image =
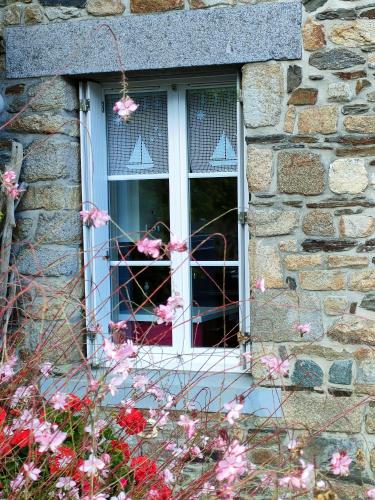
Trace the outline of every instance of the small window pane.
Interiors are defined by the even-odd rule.
[[[189,171],[193,173],[202,172],[228,172],[237,170],[237,128],[236,91],[234,87],[226,88],[187,90],[188,139],[189,155]]]
[[[107,95],[106,100],[107,134],[108,148],[108,165],[109,175],[154,174],[168,172],[168,133],[167,110],[167,92],[132,94],[132,97],[139,106],[137,110],[131,117],[130,121],[126,123],[113,111],[114,103],[119,99],[119,95]]]
[[[239,328],[238,277],[238,267],[205,267],[203,268],[192,268],[191,272],[193,301],[192,304],[192,333],[193,337],[192,341],[194,347],[238,347],[237,335]]]
[[[150,260],[150,258],[138,252],[135,246],[134,242],[144,237],[161,239],[165,242],[169,241],[169,184],[168,179],[155,179],[151,180],[110,181],[110,211],[111,217],[117,225],[111,224],[111,260]]]
[[[199,178],[190,180],[191,240],[192,257],[197,260],[237,260],[238,250],[237,217],[237,178]]]

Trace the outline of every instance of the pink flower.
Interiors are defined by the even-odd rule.
[[[11,402],[11,407],[15,407],[16,406],[22,401],[24,402],[30,399],[34,391],[34,387],[31,385],[29,386],[22,386],[18,387],[12,397]]]
[[[296,324],[295,327],[296,331],[301,334],[302,337],[305,333],[309,333],[311,329],[311,325],[308,323],[304,323],[306,324]]]
[[[227,450],[224,455],[223,459],[219,461],[216,470],[216,479],[219,481],[225,481],[229,484],[233,483],[236,479],[238,477],[242,475],[246,472],[248,467],[248,463],[246,457],[246,450],[245,446],[239,444],[238,440],[234,440],[229,446]]]
[[[285,487],[291,490],[304,490],[312,488],[314,483],[314,468],[313,464],[307,464],[301,459],[301,467],[292,473],[283,477],[279,480],[279,484],[281,487]]]
[[[136,111],[139,105],[134,102],[133,99],[128,96],[125,96],[120,100],[116,102],[113,108],[113,111],[126,121],[130,119],[132,113]]]
[[[147,387],[149,383],[149,379],[147,376],[141,375],[136,375],[135,377],[134,375],[133,388],[138,389],[139,389],[143,392],[145,392],[146,388]]]
[[[94,456],[96,455],[91,454],[88,459],[84,461],[83,465],[79,466],[79,470],[88,474],[89,475],[96,475],[97,473],[105,468],[105,462],[98,458]]]
[[[172,307],[168,305],[160,305],[154,309],[154,314],[158,317],[157,322],[157,324],[161,324],[165,323],[167,324],[172,322],[174,318],[175,314],[175,309]]]
[[[167,244],[167,248],[170,252],[174,251],[179,252],[183,252],[187,250],[187,243],[183,241],[177,240],[179,239],[172,238],[170,242]]]
[[[160,239],[150,239],[146,237],[142,239],[137,242],[137,248],[138,252],[145,254],[146,256],[150,256],[155,259],[159,257],[162,244],[162,240]]]
[[[14,374],[14,367],[16,364],[18,360],[16,356],[11,356],[6,363],[1,364],[0,367],[0,383],[2,383],[8,381]]]
[[[116,333],[120,333],[126,330],[127,328],[127,320],[123,320],[118,322],[109,321],[109,327],[112,331]]]
[[[22,468],[25,478],[27,478],[33,481],[37,480],[41,472],[41,470],[37,468],[34,464],[34,462],[31,462],[27,464],[25,463]]]
[[[113,343],[108,339],[105,338],[103,348],[104,346],[104,351],[106,355],[110,360],[115,361],[122,361],[128,358],[134,357],[137,352],[137,348],[138,347],[134,346],[133,342],[129,340],[126,342],[118,345]]]
[[[40,367],[40,372],[46,377],[50,375],[51,371],[53,366],[51,362],[44,362]]]
[[[17,492],[21,490],[21,489],[24,485],[25,481],[24,476],[22,473],[19,473],[14,480],[10,481],[10,487],[13,492]]]
[[[167,305],[175,309],[178,308],[182,308],[183,306],[183,300],[179,293],[177,291],[174,296],[169,297],[167,300]]]
[[[274,378],[278,375],[283,376],[287,376],[289,369],[289,360],[283,360],[273,355],[266,355],[261,358],[261,363],[265,365],[268,370],[268,378]]]
[[[196,433],[196,424],[200,421],[198,420],[193,420],[188,417],[188,416],[184,415],[180,415],[179,421],[177,424],[183,427],[183,428],[187,435],[188,439],[191,439]]]
[[[366,498],[375,499],[375,488],[371,488],[373,489],[367,490],[367,492],[365,494]]]
[[[67,395],[59,392],[56,392],[51,398],[50,402],[55,410],[65,409],[65,407],[67,403]]]
[[[92,208],[90,211],[85,210],[81,210],[80,213],[83,223],[89,227],[94,226],[92,227],[98,228],[105,225],[110,219],[108,213],[100,210],[96,208]]]
[[[39,452],[43,453],[49,450],[55,453],[67,437],[67,433],[59,431],[56,424],[51,425],[51,424],[47,422],[40,425],[38,430],[34,432],[35,440],[39,445]]]
[[[11,170],[7,171],[5,171],[2,176],[2,181],[3,179],[4,184],[9,184],[14,182],[16,178],[17,177],[15,172]]]
[[[236,403],[235,401],[224,405],[225,409],[229,410],[226,416],[226,419],[230,425],[233,425],[235,420],[236,420],[240,417],[240,413],[244,405],[242,404]]]
[[[19,189],[19,185],[15,182],[17,176],[16,175],[14,171],[10,170],[5,172],[2,175],[2,179],[3,187],[8,195],[14,199],[17,199],[24,190]]]
[[[265,287],[265,282],[264,278],[257,278],[255,284],[255,288],[260,290],[263,294],[264,293],[266,288]]]
[[[345,476],[349,474],[349,467],[352,460],[346,451],[339,451],[341,452],[336,452],[332,455],[330,463],[331,467],[331,472],[335,475],[340,475]]]

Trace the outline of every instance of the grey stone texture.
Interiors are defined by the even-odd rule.
[[[46,276],[72,276],[78,273],[80,262],[79,248],[60,245],[43,245],[34,249],[29,246],[23,246],[16,258],[15,262],[20,273],[25,275]]]
[[[190,11],[177,11],[145,16],[127,16],[119,18],[110,18],[106,21],[117,37],[120,55],[128,71],[139,70],[245,63],[273,59],[298,59],[301,55],[300,27],[301,23],[301,7],[298,2],[274,4],[264,4],[239,6],[234,9],[201,9]],[[79,74],[118,71],[118,57],[112,36],[102,22],[89,20],[84,22],[53,23],[27,28],[20,27],[7,29],[6,36],[7,54],[7,77],[24,77],[60,74]]]
[[[334,362],[331,366],[329,370],[329,382],[335,384],[350,385],[352,380],[352,367],[353,363],[352,360],[339,360]]]
[[[298,193],[308,195],[314,195],[322,193],[324,189],[324,169],[321,163],[320,155],[312,152],[280,152],[278,156],[278,187],[281,192],[288,193]]]
[[[366,62],[365,58],[361,55],[351,50],[342,48],[335,48],[331,49],[323,49],[319,51],[313,53],[310,57],[309,61],[310,65],[317,68],[321,70],[333,70],[349,68]]]
[[[303,387],[317,387],[322,386],[323,382],[323,371],[319,365],[315,362],[311,360],[301,359],[296,361],[291,379],[292,383],[298,386]]]

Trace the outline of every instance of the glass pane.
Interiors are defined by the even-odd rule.
[[[168,172],[168,132],[167,109],[167,92],[162,92],[152,93],[132,94],[131,96],[139,106],[132,116],[129,122],[125,123],[113,110],[114,103],[119,99],[120,95],[106,95],[107,140],[108,144],[108,165],[109,175],[124,174],[152,174]]]
[[[159,239],[169,242],[169,179],[155,179],[149,180],[110,181],[110,213],[112,218],[121,229],[111,223],[111,235],[112,243],[111,260],[145,260],[152,259],[138,252],[133,242],[145,237]]]
[[[187,90],[188,142],[189,172],[225,172],[237,170],[237,112],[236,107],[237,99],[235,87],[226,88]]]
[[[154,267],[145,268],[137,267],[118,267],[117,272],[113,273],[114,307],[118,320],[129,318],[125,337],[131,339],[138,344],[155,345],[172,345],[172,330],[171,325],[157,325],[154,313],[154,309],[157,305],[165,304],[168,298],[171,294],[170,275],[170,271],[169,267]]]
[[[193,337],[192,341],[194,347],[238,347],[237,335],[239,328],[238,279],[238,267],[229,267],[225,268],[221,267],[193,267],[191,271],[193,302],[192,300],[192,321]]]
[[[237,217],[237,178],[201,178],[197,179],[190,179],[191,233],[191,245],[193,258],[197,260],[237,260],[238,250]]]

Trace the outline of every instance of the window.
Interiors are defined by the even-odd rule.
[[[247,259],[246,255],[247,231],[239,216],[247,207],[248,196],[244,174],[242,128],[236,76],[172,79],[156,81],[131,82],[129,94],[140,106],[126,125],[111,109],[119,97],[118,88],[89,82],[80,92],[91,102],[89,112],[83,117],[91,140],[86,140],[82,149],[83,169],[83,201],[92,200],[97,207],[108,210],[114,223],[98,230],[85,229],[85,242],[87,270],[86,293],[88,300],[88,322],[99,322],[104,332],[108,332],[108,321],[128,320],[127,336],[142,346],[144,367],[166,366],[171,369],[220,371],[239,368],[238,331],[248,331]],[[171,236],[188,242],[188,253],[172,252],[170,256],[155,260],[146,257],[134,248],[134,241],[146,236],[169,242]],[[185,307],[178,309],[173,325],[155,324],[154,308],[176,293],[182,296]],[[95,350],[95,339],[90,348]]]

